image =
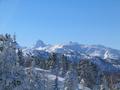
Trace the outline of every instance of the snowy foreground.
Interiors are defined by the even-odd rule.
[[[38,72],[42,74],[44,73],[44,77],[48,79],[47,80],[51,83],[54,83],[55,78],[56,80],[56,75],[51,74],[51,71],[50,70],[46,70],[38,68],[34,68],[33,70],[36,72]],[[65,78],[58,76],[58,87],[62,89],[59,90],[63,90],[64,86]],[[82,81],[79,85],[78,83],[78,89],[75,90],[92,90],[90,89],[89,88],[84,86],[83,84],[84,82],[82,84]],[[30,70],[32,68],[26,68],[25,71]],[[45,90],[46,90],[46,89],[45,88]]]

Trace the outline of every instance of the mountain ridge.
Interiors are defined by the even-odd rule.
[[[24,48],[23,51],[25,54],[30,52],[34,55],[42,56],[44,57],[48,57],[50,53],[56,53],[63,54],[69,58],[71,60],[78,59],[76,60],[85,59],[91,57],[99,57],[103,59],[109,59],[110,62],[115,62],[111,59],[118,60],[120,61],[120,50],[114,49],[107,47],[106,47],[102,45],[91,45],[79,44],[78,42],[74,42],[70,41],[69,43],[61,44],[49,45],[51,44],[45,44],[42,40],[38,40],[36,44],[31,48]],[[110,61],[111,60],[113,61]]]

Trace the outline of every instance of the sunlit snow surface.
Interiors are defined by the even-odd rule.
[[[63,54],[68,57],[69,60],[77,60],[75,61],[82,59],[88,59],[90,57],[99,57],[103,59],[105,59],[108,61],[106,62],[115,63],[117,62],[117,64],[119,63],[120,65],[120,50],[118,50],[110,48],[100,45],[85,45],[74,42],[70,42],[65,44],[59,44],[53,45],[45,44],[43,41],[39,40],[36,44],[36,45],[31,48],[23,48],[23,52],[25,56],[26,55],[29,53],[33,54],[31,55],[39,56],[44,58],[48,58],[50,54],[54,52],[59,54]]]
[[[35,72],[38,72],[42,74],[44,73],[46,78],[48,78],[48,81],[52,83],[53,83],[56,77],[56,75],[52,74],[50,70],[46,70],[38,68],[34,68]],[[58,87],[63,88],[64,88],[64,83],[65,79],[62,77],[58,76]],[[83,86],[83,84],[79,84],[78,82],[78,86],[80,90],[92,90],[87,87]],[[29,68],[24,69],[27,70],[31,68]]]

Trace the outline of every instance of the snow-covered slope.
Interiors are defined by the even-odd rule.
[[[56,75],[52,74],[50,70],[46,70],[39,68],[34,68],[34,72],[36,72],[40,74],[44,74],[44,77],[41,78],[44,79],[44,78],[48,80],[50,82],[46,82],[50,84],[54,83],[55,78],[56,80]],[[62,88],[59,90],[62,90],[64,88],[64,84],[65,78],[58,76],[57,75],[58,81],[59,86],[57,87]],[[83,83],[78,83],[78,86],[80,87],[78,87],[80,90],[84,88],[84,90],[92,90],[87,87],[85,87]],[[26,68],[25,71],[29,70],[30,69],[32,68]],[[48,89],[50,90],[50,88]]]
[[[25,54],[30,52],[34,55],[40,55],[42,56],[43,54],[44,57],[49,55],[48,54],[53,52],[66,55],[70,60],[78,60],[91,57],[99,57],[105,59],[110,59],[114,60],[112,59],[119,60],[120,58],[120,51],[115,49],[110,48],[100,45],[86,45],[80,44],[76,42],[70,42],[65,44],[49,45],[45,44],[43,41],[39,40],[33,48],[29,48],[23,49],[23,50]]]

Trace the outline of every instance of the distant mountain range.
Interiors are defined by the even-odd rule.
[[[108,60],[108,62],[113,62],[114,64],[114,60],[116,63],[116,61],[120,62],[120,50],[118,50],[107,47],[100,45],[88,45],[78,44],[80,43],[70,41],[69,43],[63,44],[59,44],[55,45],[45,44],[43,41],[39,40],[38,40],[35,45],[36,46],[34,46],[31,48],[23,48],[23,50],[24,54],[31,53],[34,55],[41,56],[46,58],[50,55],[48,54],[55,52],[53,53],[63,54],[69,58],[71,60],[77,60],[77,61],[81,59],[86,59],[94,57],[100,57],[100,58]]]

